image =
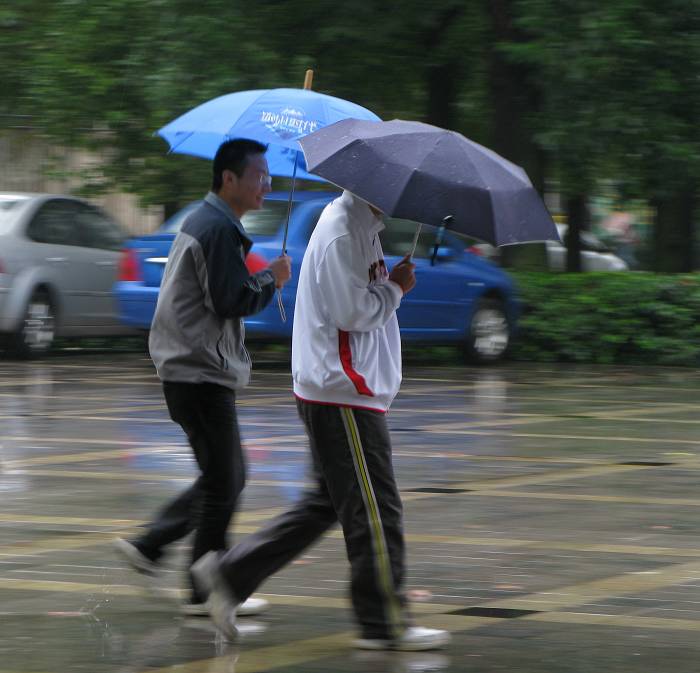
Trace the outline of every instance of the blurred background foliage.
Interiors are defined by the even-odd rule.
[[[355,101],[387,119],[394,117],[420,120],[457,130],[523,166],[541,192],[557,193],[570,230],[569,270],[578,270],[579,231],[591,225],[590,202],[604,183],[620,209],[641,201],[651,212],[650,265],[655,271],[689,271],[698,267],[697,191],[700,163],[698,119],[700,110],[700,0],[667,0],[661,8],[657,0],[437,0],[405,0],[399,5],[373,0],[288,2],[268,0],[245,4],[221,0],[6,0],[0,7],[0,113],[4,129],[23,124],[61,145],[97,149],[109,159],[85,178],[85,188],[93,193],[116,188],[138,194],[145,205],[163,204],[167,215],[206,190],[210,168],[208,162],[166,153],[165,143],[152,134],[165,123],[206,99],[236,90],[302,85],[305,68],[315,69],[314,89]]]
[[[515,276],[522,304],[517,337],[512,344],[510,355],[512,359],[536,362],[583,362],[601,364],[628,364],[700,366],[700,277],[696,274],[593,273],[567,275],[517,272]]]

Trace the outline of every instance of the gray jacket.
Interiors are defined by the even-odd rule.
[[[211,191],[201,206],[188,216],[171,247],[160,290],[149,339],[150,353],[161,380],[170,382],[213,383],[236,389],[246,386],[250,375],[251,361],[244,345],[243,317],[260,312],[275,294],[274,276],[268,269],[250,276],[243,261],[252,244],[242,225],[225,202]]]

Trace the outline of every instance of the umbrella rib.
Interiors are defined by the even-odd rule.
[[[392,211],[396,209],[396,202],[399,201],[405,190],[407,186],[413,178],[419,171],[419,167],[414,167],[408,173],[405,180],[402,185],[400,190],[396,191],[399,196],[395,201],[392,208]]]
[[[401,185],[401,190],[396,190],[397,198],[395,198],[391,208],[387,214],[396,216],[394,212],[396,209],[397,204],[401,199],[401,197],[409,183],[413,178],[420,170],[420,166],[425,159],[425,157],[419,164],[419,165],[411,169],[407,174],[405,179]],[[400,162],[395,164],[398,166],[401,166]],[[355,140],[359,140],[359,138]]]
[[[442,136],[435,139],[434,145],[428,153],[427,151],[420,161],[418,165],[409,172],[405,181],[402,186],[401,194],[404,191],[410,182],[416,175],[420,174],[422,166],[431,154],[433,152],[437,149],[442,140]],[[432,226],[436,226],[436,223],[432,222],[423,222]],[[446,213],[447,215],[452,213]]]
[[[473,159],[469,155],[466,148],[463,144],[459,143],[458,146],[460,151],[464,156],[468,164],[473,167],[475,166]],[[490,187],[486,184],[480,174],[476,170],[475,173],[479,178],[482,184],[477,186],[487,189],[490,192]],[[461,134],[456,133],[451,131],[448,131],[449,134],[460,137]],[[444,138],[443,136],[438,142],[438,145]]]
[[[489,194],[488,203],[490,214],[490,218],[493,223],[493,230],[494,240],[498,246],[496,232],[495,212],[493,197],[493,192],[490,185],[479,175],[479,177],[482,183],[482,188]],[[460,150],[464,155],[467,161],[474,167],[474,162],[467,152],[466,147],[460,144]]]
[[[170,144],[170,147],[168,151],[168,154],[174,153],[176,149],[192,136],[196,132],[192,131],[191,131],[184,137],[177,142],[177,144]]]

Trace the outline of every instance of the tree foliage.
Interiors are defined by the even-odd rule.
[[[698,125],[700,98],[700,0],[668,0],[661,12],[657,0],[481,0],[477,2],[406,0],[398,7],[377,0],[288,2],[269,0],[250,5],[221,0],[6,0],[0,8],[0,113],[8,125],[27,118],[35,129],[61,143],[87,147],[101,153],[104,168],[85,179],[87,189],[123,188],[140,194],[146,203],[166,203],[170,209],[200,193],[209,169],[208,162],[166,153],[165,143],[152,135],[162,125],[208,98],[238,90],[301,85],[305,68],[315,68],[317,90],[359,102],[385,118],[419,119],[458,130],[525,166],[538,188],[550,184],[579,206],[602,178],[615,180],[628,196],[649,199],[660,207],[659,230],[677,229],[676,243],[688,235],[700,165]]]

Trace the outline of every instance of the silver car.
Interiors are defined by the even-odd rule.
[[[583,230],[580,234],[581,250],[581,269],[586,272],[593,271],[625,271],[629,269],[627,263],[619,257],[599,239],[594,234]],[[556,271],[564,271],[566,267],[567,248],[561,243],[547,240],[546,245],[549,269]],[[567,225],[557,224],[557,228],[562,242],[565,241],[568,229]]]
[[[118,324],[111,288],[115,280],[120,248],[126,237],[117,223],[96,207],[76,198],[48,194],[0,193],[0,335],[5,346],[16,355],[26,357],[48,351],[56,336],[87,336],[124,333],[125,329]]]
[[[581,249],[581,268],[583,272],[604,271],[625,271],[629,269],[627,263],[615,254],[599,239],[589,231],[581,231],[580,235]],[[567,249],[564,244],[569,226],[562,224],[556,224],[562,242],[548,241],[544,243],[546,252],[548,269],[552,271],[562,271],[566,270],[567,254]],[[497,263],[500,259],[500,249],[489,244],[476,242],[466,249]]]

